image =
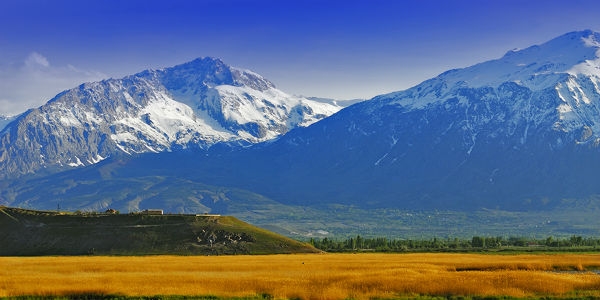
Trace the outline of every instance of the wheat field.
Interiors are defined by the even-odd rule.
[[[600,268],[600,254],[513,255],[449,254],[309,254],[305,255],[232,256],[203,257],[199,256],[57,257],[0,257],[0,296],[102,294],[134,296],[171,295],[212,295],[222,297],[250,297],[267,294],[277,299],[340,299],[351,298],[358,299],[408,297],[422,295],[507,296],[522,297],[582,295],[600,297],[600,277],[598,273],[585,271]]]

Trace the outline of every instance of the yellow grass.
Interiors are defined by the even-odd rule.
[[[554,272],[558,270],[584,270],[588,268],[600,268],[600,255],[561,254],[557,255],[505,255],[442,254],[310,254],[306,255],[235,256],[202,257],[192,256],[102,257],[0,257],[0,296],[37,295],[61,295],[83,293],[119,294],[132,296],[151,295],[186,295],[253,296],[266,293],[278,298],[329,299],[412,296],[417,295],[505,295],[518,297],[547,295],[560,296],[577,292],[585,295],[600,296],[600,275],[589,272]]]

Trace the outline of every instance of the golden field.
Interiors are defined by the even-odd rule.
[[[521,297],[575,295],[600,296],[600,275],[586,270],[600,268],[600,254],[510,255],[450,254],[307,254],[302,255],[234,256],[173,256],[95,257],[0,257],[0,296],[38,295],[115,294],[132,296],[153,295],[214,295],[219,297],[270,295],[275,298],[330,299],[353,298],[357,299],[407,297],[421,295],[450,295],[479,296],[502,295]],[[578,270],[583,272],[565,272]]]

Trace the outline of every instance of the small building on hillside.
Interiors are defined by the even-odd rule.
[[[161,209],[147,209],[142,212],[143,214],[152,215],[163,215],[163,210]]]

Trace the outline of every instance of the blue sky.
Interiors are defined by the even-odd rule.
[[[112,77],[117,78],[149,68],[161,68],[183,63],[198,57],[211,56],[220,58],[230,65],[253,70],[271,80],[281,89],[292,94],[343,99],[372,97],[379,94],[405,89],[449,69],[464,67],[480,62],[501,57],[507,50],[539,44],[570,31],[589,29],[600,31],[600,0],[533,1],[502,0],[326,1],[300,0],[171,0],[167,1],[137,0],[1,0],[0,5],[0,114],[14,114],[42,104],[59,92],[83,82]]]

